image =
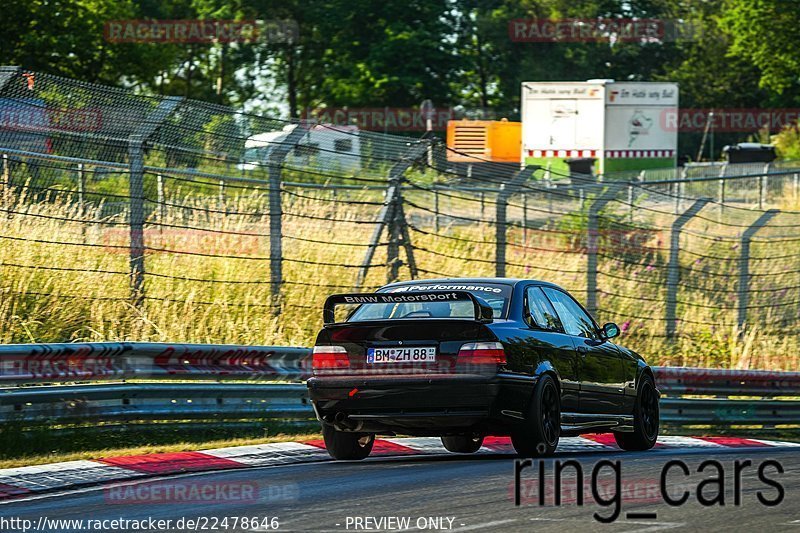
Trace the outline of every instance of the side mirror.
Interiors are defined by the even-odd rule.
[[[606,339],[611,339],[616,337],[620,335],[620,328],[614,323],[606,323],[602,327],[604,335]]]

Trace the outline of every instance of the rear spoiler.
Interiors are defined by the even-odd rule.
[[[484,300],[467,291],[416,291],[412,292],[378,293],[356,293],[331,295],[326,299],[323,310],[323,324],[328,325],[336,323],[334,311],[337,305],[350,304],[397,303],[420,302],[442,302],[469,301],[473,304],[475,320],[481,323],[491,323],[493,319],[493,311],[490,305]]]

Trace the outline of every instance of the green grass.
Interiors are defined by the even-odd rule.
[[[114,456],[196,450],[275,442],[298,441],[318,438],[319,425],[315,422],[296,424],[273,422],[200,426],[189,427],[178,424],[136,424],[74,428],[57,428],[45,427],[33,428],[11,423],[0,424],[0,468],[7,468],[81,459],[95,459]]]

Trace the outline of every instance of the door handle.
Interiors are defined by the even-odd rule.
[[[584,357],[587,355],[588,351],[588,349],[584,346],[578,346],[576,349],[577,352],[583,357]]]

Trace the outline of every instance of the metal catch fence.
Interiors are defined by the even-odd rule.
[[[799,166],[786,162],[742,168],[732,165],[597,179],[529,167],[521,170],[485,163],[469,174],[451,164],[447,148],[439,142],[246,114],[224,107],[172,97],[154,97],[37,73],[32,89],[20,68],[0,67],[0,106],[6,119],[0,123],[0,206],[0,342],[120,338],[217,340],[245,344],[309,344],[319,324],[318,310],[328,293],[375,288],[398,278],[493,276],[540,278],[559,283],[583,299],[598,319],[619,321],[628,344],[644,353],[667,354],[666,362],[683,363],[681,354],[697,352],[698,338],[705,344],[696,364],[797,369],[799,361],[800,257]],[[715,355],[734,346],[734,355]]]

